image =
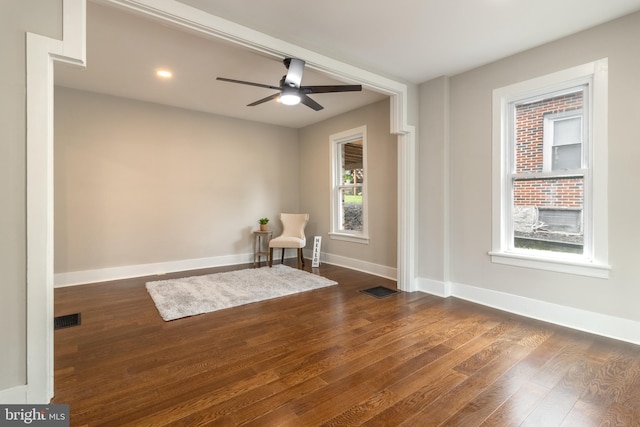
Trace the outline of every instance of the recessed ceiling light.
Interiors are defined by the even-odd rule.
[[[162,69],[156,71],[156,75],[161,78],[167,79],[172,77],[172,73],[171,72],[167,70]]]

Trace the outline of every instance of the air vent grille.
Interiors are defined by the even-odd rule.
[[[81,317],[80,313],[76,313],[67,315],[60,316],[54,317],[54,330],[71,327],[81,325]]]

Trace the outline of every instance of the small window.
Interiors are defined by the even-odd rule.
[[[351,130],[330,136],[332,155],[332,175],[331,230],[330,234],[332,238],[364,243],[368,242],[367,232],[366,175],[366,126]]]
[[[585,130],[585,126],[582,108],[561,113],[548,113],[544,115],[544,149],[545,153],[544,166],[544,171],[556,171],[576,169],[581,168],[583,155],[583,135]],[[572,97],[582,98],[582,92],[574,93]]]
[[[552,232],[569,233],[578,237],[582,235],[582,211],[577,209],[543,209],[545,208],[539,210],[539,222],[538,229]]]

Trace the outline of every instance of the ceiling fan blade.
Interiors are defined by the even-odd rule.
[[[280,93],[279,92],[274,94],[254,102],[247,105],[248,106],[255,106],[272,100],[277,99],[280,95]]]
[[[362,85],[327,85],[325,86],[304,86],[299,89],[306,94],[319,93],[349,92],[352,91],[362,91]]]
[[[263,84],[244,81],[232,79],[225,78],[221,77],[217,77],[217,80],[228,82],[241,84],[260,87],[265,88],[277,90],[280,90],[280,87],[279,87],[268,85]]]
[[[311,108],[316,111],[319,111],[323,109],[323,106],[322,106],[312,99],[305,94],[304,93],[300,93],[301,99],[301,103]]]
[[[291,87],[299,88],[301,83],[303,73],[305,64],[305,61],[295,58],[285,58],[284,62],[286,67],[289,68],[284,82],[286,86]]]

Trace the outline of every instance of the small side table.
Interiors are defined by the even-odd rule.
[[[268,263],[269,251],[269,242],[272,237],[272,231],[253,231],[254,237],[254,261],[253,263],[254,267],[259,266],[262,256],[267,257],[267,261]]]

